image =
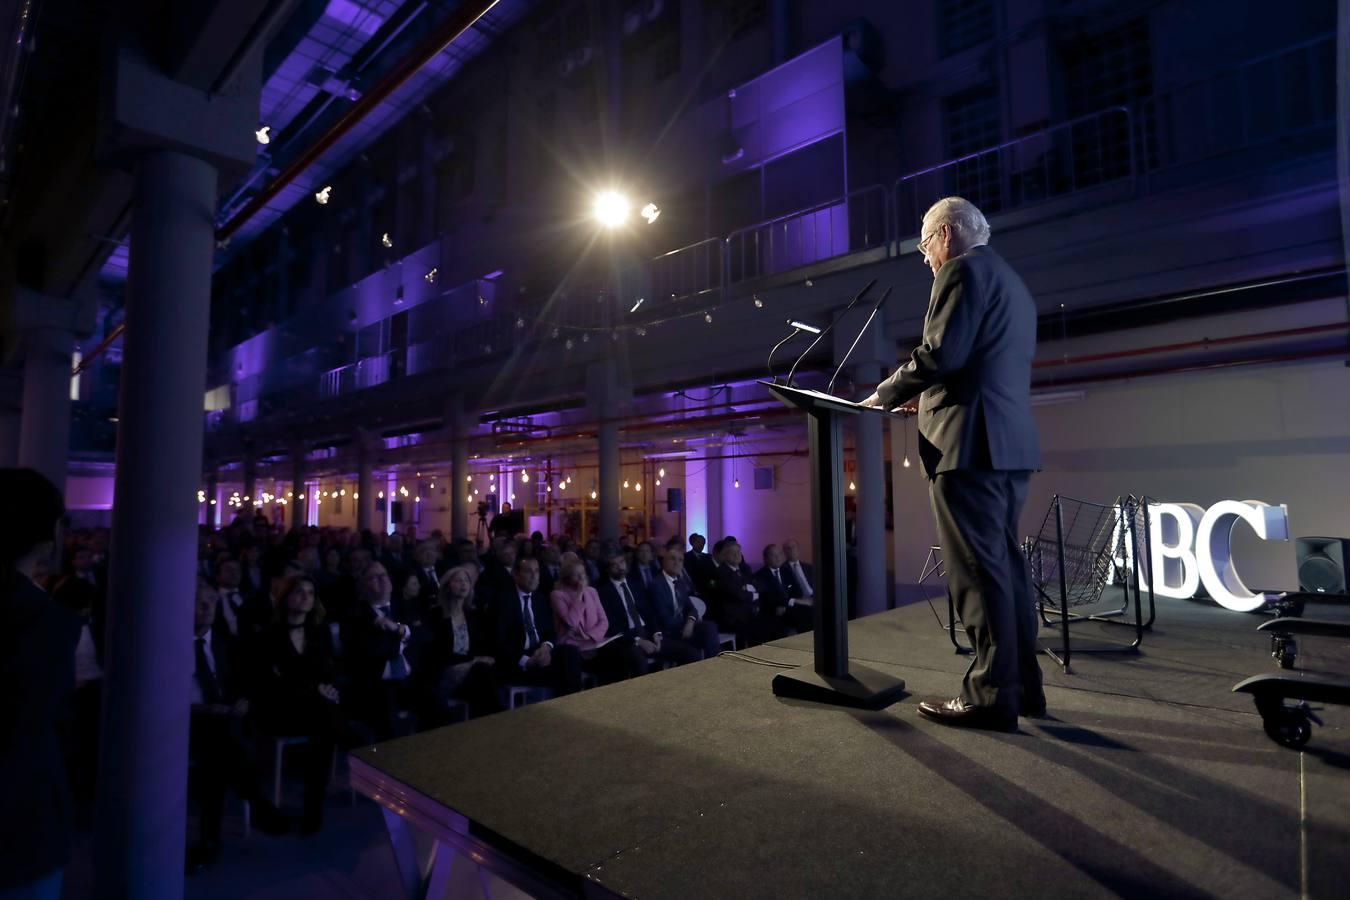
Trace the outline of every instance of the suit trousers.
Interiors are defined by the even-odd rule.
[[[949,591],[975,652],[964,678],[961,696],[967,703],[1016,717],[1021,708],[1044,704],[1036,641],[1038,626],[1027,565],[1017,539],[1018,519],[1026,498],[1030,472],[963,469],[939,473],[931,484],[930,493]]]

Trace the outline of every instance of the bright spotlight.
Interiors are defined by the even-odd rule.
[[[606,191],[601,193],[596,197],[594,205],[594,213],[598,221],[606,227],[612,228],[621,225],[627,220],[630,206],[626,197],[614,191]]]
[[[270,143],[271,138],[269,125],[263,125],[255,131],[255,138],[260,145],[266,145]]]
[[[646,220],[649,225],[654,223],[660,215],[660,210],[655,203],[647,203],[640,211],[640,215]]]
[[[330,201],[332,189],[331,185],[327,185],[314,194],[316,201],[321,205],[325,205]]]

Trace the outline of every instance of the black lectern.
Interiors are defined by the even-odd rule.
[[[775,695],[877,710],[894,702],[904,694],[905,681],[858,664],[850,667],[847,649],[847,590],[843,495],[841,416],[847,414],[893,415],[884,410],[864,406],[820,392],[761,381],[782,402],[807,414],[811,473],[812,543],[816,570],[814,667],[800,667],[778,674],[772,682]]]

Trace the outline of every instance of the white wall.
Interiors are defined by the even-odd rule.
[[[1053,493],[1102,502],[1130,492],[1161,500],[1193,502],[1206,507],[1221,499],[1255,500],[1288,505],[1291,538],[1308,535],[1350,536],[1350,368],[1338,361],[1222,370],[1088,386],[1084,400],[1035,408],[1044,454],[1044,471],[1034,476],[1021,523],[1023,535],[1038,531]],[[933,535],[925,481],[915,465],[913,477],[896,478],[896,579],[899,595],[908,596]],[[1260,542],[1242,525],[1235,530],[1234,560],[1246,583],[1255,588],[1291,589],[1297,585],[1293,542]]]

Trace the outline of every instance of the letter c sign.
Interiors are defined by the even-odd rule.
[[[1207,511],[1193,504],[1153,503],[1149,504],[1151,557],[1147,578],[1159,573],[1153,588],[1158,595],[1180,599],[1193,598],[1201,584],[1214,600],[1227,609],[1243,612],[1257,610],[1273,597],[1269,594],[1252,592],[1243,582],[1232,560],[1231,546],[1233,530],[1239,521],[1246,522],[1261,540],[1289,540],[1287,507],[1270,505],[1257,501],[1227,501],[1214,504]]]

